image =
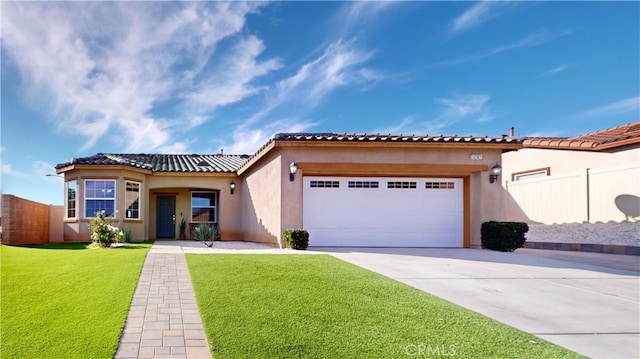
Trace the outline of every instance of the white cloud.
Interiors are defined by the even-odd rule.
[[[452,27],[452,33],[458,33],[463,32],[480,25],[502,14],[506,6],[511,4],[507,2],[501,1],[483,1],[476,4],[454,19]]]
[[[399,134],[403,133],[412,132],[411,129],[415,125],[416,121],[416,115],[410,115],[401,119],[399,123],[394,124],[389,127],[384,128],[372,131],[375,132],[385,134]]]
[[[544,76],[558,73],[563,72],[574,66],[572,65],[567,64],[564,64],[557,66],[543,73],[542,76]]]
[[[621,114],[633,112],[637,114],[640,110],[640,96],[638,97],[630,98],[595,108],[587,111],[582,112],[577,116],[584,117],[608,117]]]
[[[304,118],[307,112],[318,105],[328,96],[339,88],[354,86],[360,86],[365,87],[384,78],[382,74],[375,70],[363,66],[372,57],[373,53],[356,47],[354,41],[345,42],[340,40],[328,46],[320,56],[304,64],[291,76],[279,81],[271,88],[265,90],[266,102],[264,106],[236,128],[232,137],[232,143],[228,146],[233,153],[251,153],[255,151],[276,132],[297,132],[313,127],[316,123],[308,121],[295,122],[294,118]],[[273,113],[285,107],[289,117],[285,120],[273,120]]]
[[[403,118],[397,123],[374,132],[395,134],[404,133],[415,133],[442,134],[450,126],[460,121],[473,121],[477,123],[482,123],[490,121],[494,118],[488,106],[490,96],[483,94],[465,94],[448,97],[436,98],[434,101],[439,105],[432,120],[420,121],[418,115],[410,115]]]
[[[208,120],[215,109],[241,100],[260,91],[251,82],[279,67],[277,59],[256,60],[265,47],[258,38],[242,35],[247,15],[263,5],[256,2],[151,3],[131,2],[38,2],[34,3],[4,2],[2,6],[2,38],[3,50],[20,74],[32,99],[41,97],[51,104],[58,126],[61,130],[87,137],[86,150],[106,135],[129,151],[156,150],[163,148],[185,148],[187,143],[173,143],[172,138],[175,133]],[[154,114],[154,105],[171,99],[178,99],[189,119],[158,118]],[[231,46],[230,51],[220,51],[222,46]]]
[[[468,94],[466,95],[459,95],[452,97],[435,99],[441,106],[439,113],[435,119],[425,123],[425,129],[427,133],[433,133],[440,132],[451,125],[462,120],[481,122],[480,123],[492,120],[493,116],[488,108],[487,104],[490,98],[487,94]]]
[[[259,128],[247,128],[243,127],[236,130],[233,135],[233,142],[229,148],[229,153],[242,154],[252,154],[268,141],[274,134],[284,132],[304,132],[318,123],[307,120],[301,120],[293,118],[287,118],[278,120]]]
[[[20,177],[24,178],[29,176],[25,173],[14,170],[11,164],[2,164],[1,167],[1,173],[4,175],[16,177]]]
[[[532,33],[516,41],[487,50],[477,52],[466,56],[440,62],[432,65],[432,67],[448,67],[484,59],[494,55],[513,50],[543,45],[565,36],[572,32],[568,30],[558,32],[541,31]]]

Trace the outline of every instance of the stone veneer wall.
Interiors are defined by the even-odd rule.
[[[2,244],[15,245],[49,243],[50,210],[51,206],[10,195],[2,195],[1,221],[2,231]]]

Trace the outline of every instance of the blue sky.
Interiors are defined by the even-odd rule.
[[[359,132],[501,135],[512,125],[521,136],[571,136],[638,121],[640,109],[640,2],[631,2],[219,2],[2,2],[1,129],[2,192],[47,203],[63,204],[62,178],[44,176],[54,172],[55,164],[101,152],[172,153],[253,153],[276,132]]]

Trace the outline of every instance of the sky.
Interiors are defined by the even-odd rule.
[[[203,153],[252,154],[278,132],[321,132],[490,135],[506,134],[513,125],[518,136],[574,136],[638,121],[640,110],[640,2],[436,2],[432,1],[360,2],[1,2],[1,192],[49,204],[63,204],[63,178],[52,176],[56,164],[99,153]]]

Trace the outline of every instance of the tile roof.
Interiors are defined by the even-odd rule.
[[[565,137],[535,137],[525,138],[523,142],[523,147],[536,148],[547,148],[597,151],[616,148],[633,144],[640,144],[640,122],[636,122],[595,132],[569,138]]]
[[[454,135],[432,135],[382,134],[378,133],[370,134],[326,133],[279,133],[273,136],[273,140],[280,141],[322,141],[345,142],[412,142],[416,143],[427,142],[470,143],[512,143],[516,144],[521,143],[520,137],[500,136],[494,136]]]
[[[56,165],[56,170],[75,165],[122,165],[135,167],[150,170],[156,172],[189,172],[212,173],[234,173],[245,163],[249,156],[245,155],[225,155],[221,154],[211,155],[187,154],[113,154],[99,153],[89,157],[79,158],[75,158],[69,162]]]

